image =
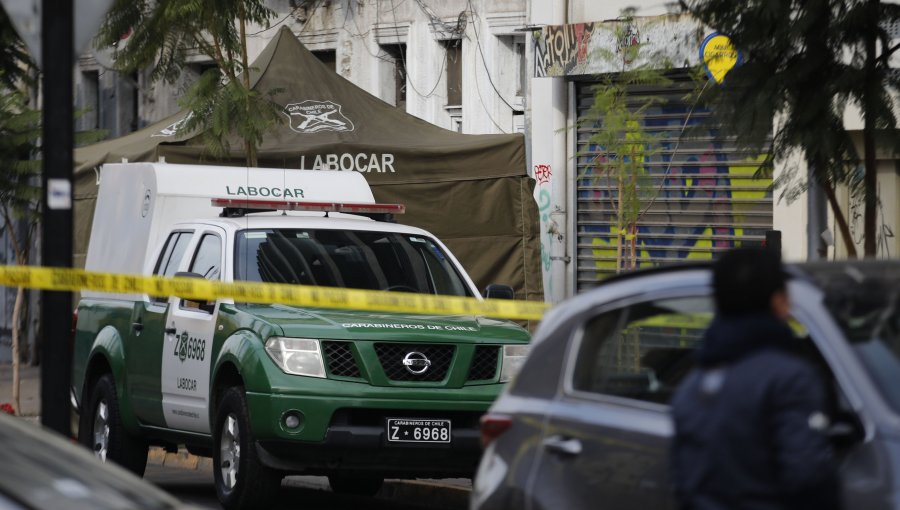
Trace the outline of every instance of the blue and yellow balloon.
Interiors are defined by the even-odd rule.
[[[728,36],[714,32],[706,37],[700,45],[700,57],[710,78],[715,82],[719,84],[723,83],[726,76],[732,69],[738,66],[742,63],[742,56],[741,52],[737,50]]]

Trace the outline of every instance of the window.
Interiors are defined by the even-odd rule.
[[[218,236],[210,234],[206,234],[202,237],[190,267],[188,271],[202,275],[209,280],[217,280],[220,278],[221,254],[221,241]]]
[[[657,300],[639,303],[599,315],[588,321],[584,329],[571,378],[571,386],[574,391],[617,396],[658,403],[667,403],[678,384],[691,368],[692,353],[699,345],[703,335],[713,316],[714,304],[708,296]]]
[[[336,50],[317,50],[312,52],[314,56],[331,69],[337,71],[336,62]]]
[[[406,63],[407,55],[405,45],[401,44],[394,44],[390,45],[382,45],[381,48],[386,56],[382,59],[388,65],[382,81],[382,88],[384,92],[385,100],[401,109],[406,110],[406,100],[407,84]]]
[[[377,290],[385,290],[457,296],[471,295],[463,279],[448,257],[434,241],[424,236],[387,232],[299,229],[241,230],[236,237],[235,258],[235,280]]]
[[[527,81],[528,79],[527,64],[524,38],[516,38],[513,43],[513,49],[515,56],[515,60],[517,64],[516,83],[516,96],[520,98],[524,97],[526,94]]]
[[[167,240],[165,245],[155,266],[153,275],[171,277],[176,273],[183,257],[188,243],[192,234],[189,232],[173,232]],[[168,298],[156,296],[151,299],[157,302],[164,302]]]
[[[191,236],[191,232],[173,232],[169,237],[155,267],[154,275],[170,277],[174,275],[177,270]]]
[[[123,108],[127,111],[130,119],[128,127],[130,132],[136,131],[142,127],[139,115],[140,111],[139,107],[140,103],[140,79],[137,72],[131,73],[126,81],[127,85],[131,87],[126,102]]]
[[[456,39],[445,42],[446,53],[447,97],[447,106],[458,106],[462,105],[462,55],[461,40]]]
[[[100,94],[99,75],[98,71],[86,71],[82,72],[81,89],[81,106],[84,110],[80,119],[81,129],[85,130],[100,129]]]
[[[198,79],[202,76],[208,71],[214,70],[217,73],[221,74],[217,64],[212,61],[207,61],[203,62],[199,62],[191,64],[188,68],[194,73],[195,73]]]

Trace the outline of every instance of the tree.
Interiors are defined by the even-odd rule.
[[[12,245],[17,265],[28,265],[34,236],[37,231],[40,206],[40,161],[35,158],[37,150],[36,142],[41,134],[41,112],[27,107],[22,91],[13,90],[0,97],[0,168],[5,169],[0,175],[0,213],[5,231]],[[19,394],[19,371],[23,308],[25,301],[25,288],[18,287],[12,315],[12,333],[13,403],[16,410],[20,409]]]
[[[737,3],[730,0],[681,0],[681,6],[706,25],[731,37],[736,47],[745,52],[745,63],[729,73],[724,87],[711,88],[711,103],[722,127],[738,137],[740,143],[767,154],[765,165],[771,166],[775,160],[783,160],[797,150],[802,151],[818,184],[823,188],[850,256],[857,256],[846,217],[841,209],[836,192],[839,186],[848,186],[854,195],[864,197],[864,256],[876,255],[877,183],[875,152],[877,143],[894,150],[900,147],[900,135],[891,94],[900,92],[900,74],[889,68],[888,60],[900,45],[891,46],[886,28],[900,19],[900,6],[882,3],[878,0],[753,0]],[[843,123],[843,116],[849,104],[861,109],[864,120],[862,156],[857,150]],[[786,191],[788,195],[803,192],[801,188]]]
[[[611,50],[602,48],[597,50],[597,56],[614,74],[599,75],[592,105],[580,124],[592,128],[587,150],[578,155],[592,157],[591,174],[578,177],[593,179],[597,186],[603,188],[610,202],[610,209],[614,210],[616,247],[616,272],[637,268],[639,221],[652,205],[660,189],[654,185],[646,164],[663,150],[660,133],[655,134],[646,129],[644,120],[648,109],[661,103],[661,99],[651,96],[635,96],[629,93],[631,88],[637,86],[666,86],[672,82],[665,74],[672,64],[658,54],[648,54],[646,47],[634,33],[634,9],[624,9],[616,22],[609,26],[618,48]]]
[[[97,44],[111,46],[119,42],[123,34],[130,34],[127,44],[116,52],[116,68],[131,72],[150,67],[150,79],[173,82],[180,76],[189,55],[198,52],[213,59],[218,69],[207,70],[202,77],[190,87],[180,101],[182,107],[193,113],[181,128],[191,130],[202,127],[207,147],[215,157],[227,155],[231,149],[229,139],[233,134],[243,140],[247,166],[257,166],[257,148],[270,127],[279,120],[280,108],[271,99],[277,90],[261,92],[251,89],[246,30],[248,24],[267,26],[276,13],[264,5],[264,0],[116,0],[97,36]]]
[[[0,170],[0,231],[5,232],[13,248],[16,265],[27,265],[31,259],[31,253],[41,217],[41,180],[40,141],[42,133],[42,112],[30,106],[29,93],[37,82],[37,68],[4,10],[0,8]],[[25,288],[18,287],[12,315],[12,378],[14,409],[20,409],[19,394],[19,372],[21,340],[25,321],[28,315]],[[88,143],[100,140],[105,134],[99,130],[75,133],[76,143]],[[83,112],[75,111],[76,118]]]
[[[33,72],[35,67],[23,43],[17,34],[4,10],[0,9],[0,166],[3,170],[0,175],[0,229],[5,231],[12,245],[16,265],[28,265],[33,239],[39,219],[40,195],[40,162],[36,160],[38,148],[37,143],[41,134],[41,113],[29,107],[26,91],[35,83]],[[11,320],[12,339],[13,397],[14,410],[20,409],[19,394],[19,370],[23,315],[27,316],[24,310],[26,299],[24,288],[18,287]]]

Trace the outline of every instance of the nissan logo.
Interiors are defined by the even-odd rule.
[[[431,365],[431,361],[423,354],[419,352],[413,351],[406,354],[402,360],[402,363],[409,372],[415,375],[420,375],[426,372]]]

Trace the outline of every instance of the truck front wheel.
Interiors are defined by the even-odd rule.
[[[217,495],[224,508],[231,510],[265,508],[271,505],[280,486],[282,476],[277,472],[261,464],[257,456],[243,387],[235,386],[226,389],[220,398],[215,420],[213,452],[214,477]]]
[[[79,429],[80,442],[92,450],[97,457],[104,461],[111,460],[140,476],[144,474],[148,453],[148,446],[146,442],[127,433],[122,423],[119,404],[112,374],[107,373],[97,379],[90,392],[89,405],[84,411]]]

